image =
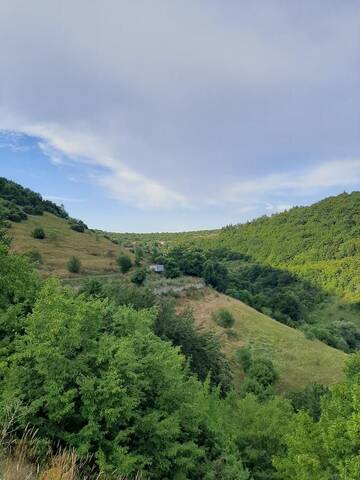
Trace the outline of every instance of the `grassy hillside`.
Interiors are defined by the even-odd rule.
[[[56,275],[62,277],[68,277],[67,263],[70,257],[74,255],[80,258],[82,265],[82,273],[94,274],[117,271],[116,256],[125,250],[121,247],[114,244],[103,236],[86,229],[83,233],[72,230],[69,225],[68,221],[49,213],[45,213],[41,216],[35,216],[29,215],[27,220],[18,223],[12,222],[9,231],[9,235],[12,239],[11,247],[13,251],[24,253],[31,251],[38,251],[41,255],[43,263],[38,266],[44,275]],[[46,238],[42,240],[32,238],[32,232],[37,226],[45,230]]]
[[[203,328],[214,331],[218,334],[226,354],[230,360],[235,374],[235,382],[239,382],[242,377],[242,372],[234,357],[237,349],[243,346],[247,346],[257,351],[268,353],[272,359],[279,373],[278,389],[282,392],[300,390],[308,385],[316,382],[327,385],[339,382],[343,379],[343,366],[347,355],[316,340],[308,340],[303,333],[280,323],[262,314],[241,302],[207,288],[205,295],[194,299],[185,298],[179,299],[179,309],[189,308],[193,311],[195,322]],[[213,318],[213,313],[221,308],[225,308],[231,312],[235,319],[235,323],[230,331],[217,325]]]

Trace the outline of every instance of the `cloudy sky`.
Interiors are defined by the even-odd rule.
[[[251,0],[63,0],[59,2],[44,0],[2,0],[0,4],[0,175],[13,179],[66,206],[72,215],[82,218],[92,226],[115,231],[169,231],[216,227],[280,211],[294,205],[308,204],[329,195],[360,189],[360,2],[356,0]]]

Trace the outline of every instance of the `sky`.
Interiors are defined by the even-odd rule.
[[[356,0],[215,0],[63,0],[59,2],[44,0],[2,0],[0,4],[0,175],[14,180],[65,206],[71,215],[87,222],[91,227],[115,231],[177,231],[214,228],[282,211],[296,205],[308,205],[327,196],[360,189],[360,2]]]

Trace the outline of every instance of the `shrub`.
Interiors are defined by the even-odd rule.
[[[138,285],[142,285],[144,282],[146,278],[146,271],[143,269],[139,269],[135,271],[131,278],[131,280],[134,284]]]
[[[231,328],[234,324],[235,320],[232,314],[227,310],[223,308],[220,308],[214,315],[214,319],[217,324],[224,328]]]
[[[121,255],[117,258],[117,262],[122,273],[126,273],[127,272],[131,269],[132,265],[132,263],[131,258],[127,255]]]
[[[248,376],[253,379],[257,381],[258,383],[264,387],[267,387],[274,384],[277,378],[277,373],[271,359],[264,357],[258,356],[253,359],[250,367],[248,371]]]
[[[248,371],[251,365],[252,361],[252,357],[251,350],[248,348],[245,347],[237,349],[237,350],[235,354],[236,359],[244,371],[244,373]]]
[[[46,237],[44,229],[40,227],[36,227],[32,232],[32,234],[33,238],[42,240],[43,239]]]
[[[85,229],[84,225],[76,223],[73,224],[72,225],[71,223],[70,228],[73,230],[77,232],[82,233],[86,230]]]
[[[74,273],[79,273],[81,268],[81,262],[79,258],[75,256],[71,256],[69,260],[67,265],[69,272]]]

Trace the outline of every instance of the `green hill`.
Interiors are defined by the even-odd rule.
[[[179,300],[179,309],[190,308],[193,313],[195,322],[202,328],[216,332],[234,371],[235,383],[239,383],[243,376],[241,369],[234,358],[236,351],[239,347],[247,346],[255,351],[267,354],[271,357],[279,373],[278,390],[283,392],[300,390],[314,383],[328,385],[342,381],[344,362],[347,357],[345,353],[330,347],[319,341],[307,339],[303,333],[280,323],[259,312],[239,301],[222,294],[215,292],[211,289],[207,289],[204,296],[198,296],[194,299],[184,298]],[[217,325],[212,316],[219,308],[224,308],[232,313],[235,319],[235,323],[231,330],[225,329]]]
[[[328,198],[309,207],[296,207],[286,212],[268,217],[263,217],[246,224],[225,227],[215,235],[211,237],[204,237],[201,242],[209,247],[226,247],[249,256],[257,262],[281,268],[285,268],[300,275],[308,280],[330,292],[337,293],[348,301],[355,302],[360,302],[360,191],[350,194],[344,193],[338,196]]]
[[[116,257],[125,250],[111,241],[103,235],[89,230],[84,222],[70,217],[63,207],[43,199],[41,195],[5,178],[0,178],[0,219],[5,221],[5,225],[8,229],[7,233],[11,240],[11,249],[16,252],[27,254],[36,261],[38,267],[42,274],[66,277],[70,275],[67,268],[68,259],[72,256],[76,256],[80,259],[82,267],[81,274],[96,274],[118,271]],[[35,229],[42,229],[45,235],[43,239],[34,238],[33,233]]]

